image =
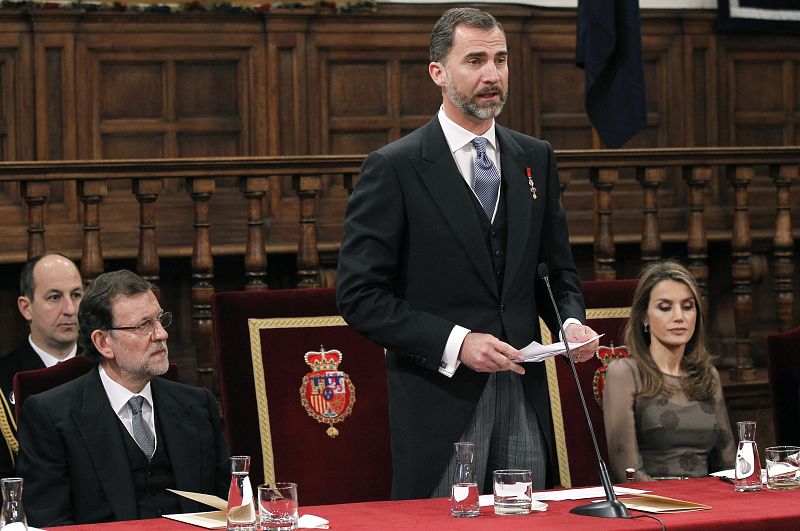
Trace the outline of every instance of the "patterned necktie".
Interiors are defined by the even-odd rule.
[[[145,421],[142,414],[142,404],[145,398],[136,394],[127,401],[132,413],[132,427],[133,437],[136,442],[148,459],[151,459],[155,451],[155,440],[153,432]]]
[[[500,183],[500,176],[497,168],[486,153],[486,139],[482,137],[476,137],[471,141],[476,151],[476,155],[473,160],[474,174],[474,180],[473,189],[481,204],[488,218],[491,220],[493,215]]]

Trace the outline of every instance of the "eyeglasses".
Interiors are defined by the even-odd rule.
[[[145,320],[138,325],[132,326],[127,326],[111,327],[107,330],[125,330],[130,331],[139,336],[152,336],[156,329],[156,322],[159,322],[164,329],[168,328],[172,322],[172,312],[166,311],[162,311],[157,318],[153,318]]]

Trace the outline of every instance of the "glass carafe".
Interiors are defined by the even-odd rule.
[[[231,481],[228,495],[227,514],[227,531],[256,531],[257,528],[253,492],[249,478],[250,456],[234,456],[230,457],[231,465]]]
[[[5,531],[25,531],[28,529],[26,517],[22,502],[23,482],[23,478],[3,478],[0,482],[0,487],[2,490],[2,512],[0,515],[0,526]]]
[[[453,484],[450,497],[451,515],[455,517],[475,517],[480,515],[478,488],[475,479],[475,444],[470,442],[454,442],[455,466]]]
[[[735,471],[735,491],[740,492],[750,492],[761,491],[762,487],[760,461],[756,441],[755,443],[756,425],[756,421],[742,421],[737,423],[737,428],[739,437],[739,441],[734,469]]]

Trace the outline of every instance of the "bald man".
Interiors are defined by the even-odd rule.
[[[30,333],[27,340],[15,350],[0,359],[0,429],[3,435],[0,447],[0,477],[6,477],[14,474],[14,468],[18,447],[16,437],[16,422],[12,384],[16,372],[45,368],[75,356],[77,352],[78,325],[77,316],[79,305],[83,295],[83,287],[79,270],[69,258],[54,252],[31,258],[23,267],[20,278],[20,295],[18,299],[18,309],[30,326]]]

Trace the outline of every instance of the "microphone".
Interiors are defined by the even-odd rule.
[[[570,510],[571,513],[594,517],[617,518],[632,518],[624,504],[618,500],[614,491],[605,462],[602,458],[579,379],[577,373],[558,308],[549,281],[549,268],[545,262],[539,264],[537,270],[538,274],[544,281],[552,303],[557,319],[561,336],[564,341],[568,362],[572,371],[596,454],[599,470],[600,479],[606,495],[606,501],[578,506]]]

